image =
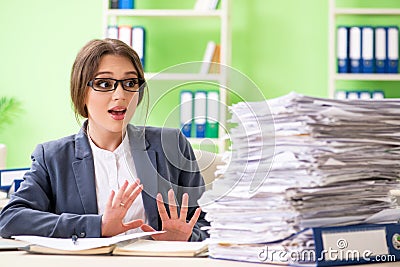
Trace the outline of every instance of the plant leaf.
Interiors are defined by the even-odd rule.
[[[10,97],[1,97],[0,100],[0,129],[4,127],[4,125],[8,123],[12,123],[13,121],[22,111],[20,102],[14,98]]]

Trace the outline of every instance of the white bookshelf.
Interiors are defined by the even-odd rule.
[[[177,9],[176,10],[154,9],[147,9],[149,10],[144,9],[140,10],[136,9],[107,9],[106,14],[108,16],[124,16],[147,17],[183,17],[187,18],[208,17],[222,17],[222,10],[209,10],[205,11]]]
[[[400,16],[400,8],[337,8],[336,0],[329,0],[329,15],[328,13],[329,21],[329,37],[328,42],[329,48],[328,65],[329,63],[328,72],[328,96],[333,99],[336,88],[336,81],[341,81],[400,81],[400,74],[354,74],[350,73],[342,74],[337,73],[336,42],[336,18],[339,16],[354,15],[369,16],[367,15]]]
[[[350,74],[345,74],[339,73],[341,74],[335,74],[334,79],[337,80],[345,80],[364,81],[400,81],[400,74],[354,74],[348,73]]]
[[[221,79],[221,75],[219,74],[208,74],[188,73],[157,73],[147,72],[145,73],[145,77],[148,81],[149,79],[156,80],[166,80],[187,81],[191,81],[195,80],[206,81],[220,81]]]
[[[231,0],[219,0],[219,4],[220,8],[216,10],[175,9],[109,9],[109,0],[103,0],[103,37],[107,37],[107,32],[109,19],[117,21],[118,17],[149,17],[181,18],[190,22],[191,18],[219,19],[220,35],[219,41],[220,45],[220,64],[226,66],[231,66],[231,33],[230,12]],[[222,152],[226,149],[224,135],[225,137],[224,125],[226,121],[227,115],[226,103],[228,102],[228,96],[226,88],[228,88],[228,74],[223,70],[217,74],[185,73],[159,73],[145,72],[145,78],[149,80],[192,81],[204,81],[217,82],[221,85],[219,88],[220,101],[226,105],[221,105],[219,113],[220,124],[219,131],[219,138],[214,142],[218,144],[219,151]],[[205,139],[199,138],[188,138],[192,144],[199,144]],[[193,61],[199,61],[203,58],[193,58]]]

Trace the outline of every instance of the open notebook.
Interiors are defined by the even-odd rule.
[[[16,250],[20,249],[26,246],[27,244],[26,242],[9,239],[6,239],[0,238],[0,251],[3,251]]]
[[[49,254],[76,255],[94,255],[105,254],[120,255],[143,256],[180,256],[184,257],[203,256],[207,249],[207,244],[204,242],[189,242],[167,241],[157,241],[140,239],[149,235],[162,232],[152,232],[150,233],[138,233],[122,236],[117,236],[109,238],[84,238],[74,241],[70,239],[60,238],[52,238],[33,236],[15,236],[14,239],[24,241],[30,244],[21,249],[30,253]]]
[[[141,239],[126,245],[120,246],[116,246],[113,251],[113,255],[145,256],[161,256],[186,257],[207,256],[208,247],[206,242],[192,242],[170,241],[163,241],[145,240]]]

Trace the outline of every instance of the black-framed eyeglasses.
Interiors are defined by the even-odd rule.
[[[120,80],[115,79],[111,78],[94,78],[93,80],[89,81],[87,85],[91,87],[96,91],[102,92],[106,92],[113,91],[117,89],[119,83],[121,83],[123,90],[130,92],[140,92],[145,87],[141,85],[145,84],[145,80],[141,78],[132,78]]]

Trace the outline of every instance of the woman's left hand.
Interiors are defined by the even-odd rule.
[[[163,199],[160,193],[157,194],[157,202],[158,210],[162,223],[162,231],[167,231],[164,233],[152,235],[152,238],[156,240],[181,241],[188,241],[192,233],[193,228],[198,219],[200,215],[201,209],[197,208],[193,216],[188,223],[186,220],[188,209],[188,201],[189,197],[187,193],[184,193],[182,197],[182,206],[180,211],[180,215],[178,216],[177,206],[175,201],[175,197],[174,193],[171,188],[168,192],[168,198],[170,215],[169,216],[164,205]],[[144,223],[141,227],[142,231],[148,232],[155,231],[152,227]]]

